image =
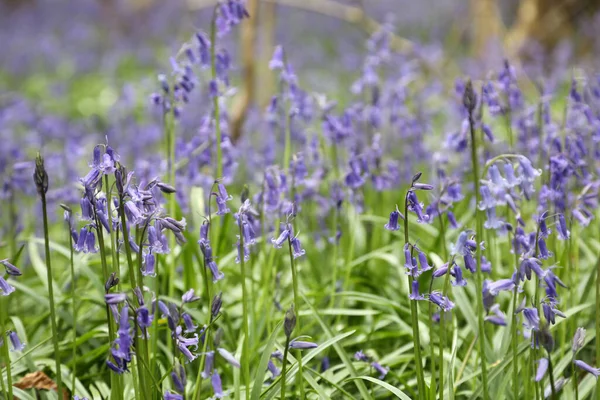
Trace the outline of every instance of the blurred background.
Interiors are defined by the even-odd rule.
[[[243,25],[239,33],[228,38],[234,64],[244,71],[239,97],[247,97],[244,86],[250,82],[250,98],[239,100],[263,105],[269,100],[272,82],[266,66],[276,43],[284,45],[294,66],[306,86],[335,94],[341,87],[348,87],[361,68],[366,38],[385,23],[390,23],[395,33],[393,47],[424,59],[437,75],[452,77],[463,74],[482,77],[507,57],[531,76],[548,75],[569,65],[592,65],[600,51],[600,0],[248,0],[248,9],[255,10],[251,23]],[[169,69],[169,59],[196,30],[208,28],[214,0],[0,0],[0,93],[18,93],[48,111],[75,117],[106,117],[119,98],[136,95],[135,88],[155,85],[156,74]]]

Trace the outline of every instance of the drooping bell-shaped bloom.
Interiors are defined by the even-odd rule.
[[[15,351],[21,351],[25,348],[25,344],[21,342],[16,332],[12,331],[9,331],[8,334],[9,339],[11,343],[12,349],[10,350]]]
[[[600,374],[600,369],[595,367],[591,366],[583,361],[579,360],[575,360],[574,363],[577,367],[595,376],[597,379]]]
[[[409,296],[410,301],[411,300],[425,300],[425,297],[419,293],[419,283],[417,279],[413,279],[413,280],[411,284],[411,292]]]
[[[541,358],[538,362],[538,367],[536,372],[535,381],[536,382],[538,382],[542,380],[545,375],[548,368],[549,363],[547,358]]]

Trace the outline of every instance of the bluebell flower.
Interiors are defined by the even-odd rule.
[[[187,381],[186,376],[185,369],[179,362],[175,362],[175,364],[171,373],[171,377],[172,379],[173,385],[177,391],[181,393],[185,393],[185,388]]]
[[[195,333],[198,327],[197,325],[194,325],[192,317],[187,313],[182,313],[182,318],[184,322],[186,328],[184,332],[187,333]]]
[[[433,278],[438,278],[443,276],[447,274],[449,269],[449,267],[448,263],[445,264],[435,270],[432,275]]]
[[[272,70],[282,70],[284,67],[284,53],[283,48],[281,45],[277,45],[274,50],[273,55],[269,63],[269,69]]]
[[[11,343],[12,349],[12,351],[16,351],[20,352],[21,351],[25,348],[25,344],[21,342],[16,332],[12,331],[8,331],[8,336]]]
[[[11,294],[11,293],[15,291],[15,288],[11,285],[1,276],[0,277],[0,290],[2,291],[1,295],[3,296],[7,296]]]
[[[404,220],[404,216],[396,209],[396,210],[391,212],[390,215],[388,223],[384,225],[384,228],[391,231],[396,231],[400,229],[399,223],[399,219],[401,216]]]
[[[293,257],[296,258],[303,256],[305,253],[305,251],[301,246],[300,240],[299,240],[296,235],[295,237],[291,239],[291,244],[293,252]]]
[[[240,364],[230,352],[225,349],[221,348],[217,348],[217,352],[231,365],[237,368],[240,368]]]
[[[577,367],[591,374],[597,379],[600,374],[600,369],[589,365],[583,361],[579,360],[575,360],[574,363]]]
[[[578,327],[573,337],[572,344],[572,351],[575,355],[578,351],[584,347],[585,341],[586,330],[582,327]]]
[[[205,354],[205,363],[203,373],[202,371],[201,376],[204,380],[210,376],[214,366],[214,361],[215,353],[214,351],[210,351],[206,353]]]
[[[454,307],[454,303],[444,296],[439,292],[438,291],[434,291],[429,294],[429,301],[438,306],[442,310],[445,312],[449,311]]]
[[[536,372],[535,381],[536,382],[538,382],[542,380],[545,375],[548,368],[549,363],[547,358],[541,358],[538,362],[538,367]]]
[[[500,306],[497,304],[492,305],[489,310],[490,314],[485,317],[484,320],[498,326],[505,326],[507,325],[506,320],[506,314],[500,310]]]
[[[548,250],[546,243],[544,238],[540,237],[538,240],[538,246],[539,252],[538,257],[543,260],[547,259],[553,256],[553,253]]]
[[[105,300],[106,304],[110,305],[113,304],[118,304],[123,302],[126,301],[127,297],[125,293],[108,293],[106,294],[105,295]]]
[[[423,204],[419,202],[419,201],[414,191],[410,190],[407,195],[408,209],[416,214],[418,223],[425,223],[429,221],[430,217],[423,212]]]
[[[142,331],[144,339],[148,337],[147,330],[151,325],[154,317],[145,306],[140,306],[137,311],[137,321],[138,325]]]
[[[271,240],[275,248],[281,248],[283,244],[288,238],[290,234],[290,230],[286,227],[280,234],[278,238],[277,239],[273,238]]]
[[[150,252],[152,251],[148,251],[144,258],[144,263],[143,267],[141,271],[143,276],[155,277],[156,273],[155,269],[156,261],[155,255]]]
[[[539,330],[540,326],[540,320],[538,312],[539,311],[535,308],[525,308],[522,310],[525,318],[524,324],[526,328],[535,330]]]
[[[458,264],[454,263],[453,269],[452,269],[455,280],[451,282],[453,286],[465,286],[467,285],[467,281],[463,278],[462,271],[462,270]]]
[[[164,395],[163,400],[184,400],[184,398],[182,395],[175,393],[171,393],[170,391],[166,391]]]
[[[298,349],[302,350],[307,349],[312,349],[318,347],[317,343],[302,341],[301,340],[293,339],[289,344],[289,348],[292,349]]]
[[[432,266],[428,264],[427,257],[424,252],[419,251],[418,254],[418,258],[420,266],[420,273],[422,273],[432,269],[433,268]]]
[[[211,385],[212,385],[215,398],[223,398],[224,394],[223,393],[221,378],[216,369],[212,372],[211,379]]]
[[[557,225],[556,226],[559,240],[568,240],[570,236],[570,231],[568,230],[564,214],[560,213],[562,214],[557,215],[559,220]]]
[[[280,370],[270,358],[267,366],[268,371],[271,373],[273,379],[274,378],[275,378],[281,374],[281,372]]]
[[[354,358],[358,361],[368,362],[370,361],[369,357],[364,354],[362,350],[358,350],[354,355]]]
[[[419,293],[419,283],[417,279],[413,279],[411,285],[411,294],[409,295],[409,299],[412,300],[425,300],[425,297]]]
[[[384,367],[380,364],[376,362],[372,362],[371,365],[379,374],[379,377],[378,377],[380,380],[385,378],[385,377],[389,371],[389,367]]]
[[[494,296],[498,295],[500,291],[512,291],[515,287],[515,282],[511,279],[501,279],[496,281],[492,281],[486,280],[488,283],[487,287],[490,294]]]

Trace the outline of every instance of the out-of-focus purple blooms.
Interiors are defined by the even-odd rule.
[[[280,375],[281,373],[280,369],[275,365],[271,359],[269,359],[267,366],[268,371],[271,373],[272,377],[273,378],[274,378]]]
[[[535,308],[524,308],[523,310],[523,314],[525,318],[524,324],[526,328],[535,330],[539,330],[540,324],[540,320],[538,312],[539,311]]]
[[[240,368],[240,364],[230,352],[225,349],[221,348],[217,348],[218,353],[231,365],[237,368]]]
[[[354,355],[354,358],[358,361],[368,362],[370,361],[369,357],[364,354],[362,350],[358,350]]]
[[[293,254],[293,258],[297,258],[303,256],[305,253],[305,251],[301,246],[300,240],[295,236],[295,237],[291,239],[291,243]]]
[[[438,278],[443,276],[447,274],[448,272],[449,267],[448,263],[445,264],[435,270],[432,275],[434,279],[435,278]]]
[[[535,382],[538,382],[542,380],[545,375],[548,368],[549,363],[547,358],[541,358],[538,362],[538,366],[535,378]]]
[[[146,276],[155,277],[156,275],[155,267],[156,263],[156,259],[154,253],[153,255],[150,251],[145,255],[144,259],[144,263],[143,267],[141,271],[143,276]]]
[[[186,376],[185,369],[179,362],[176,362],[171,373],[171,377],[172,379],[173,385],[177,391],[181,393],[185,393],[186,380]]]
[[[476,273],[477,269],[477,266],[476,261],[473,256],[469,253],[470,254],[465,254],[463,257],[464,264],[466,269],[472,273]]]
[[[215,261],[214,260],[210,260],[207,264],[207,265],[211,272],[213,277],[213,283],[214,283],[224,278],[224,273],[218,269],[218,267]]]
[[[277,239],[273,238],[272,237],[271,241],[275,248],[281,248],[283,244],[288,238],[290,234],[290,230],[286,228],[282,231]]]
[[[583,348],[585,341],[586,330],[582,327],[578,327],[573,337],[572,346],[572,351],[575,355],[579,350]]]
[[[184,397],[181,395],[176,393],[172,393],[169,391],[168,391],[164,393],[164,400],[184,400]]]
[[[453,270],[452,268],[453,275],[455,278],[455,280],[451,282],[453,286],[465,286],[467,285],[467,281],[463,278],[462,270],[458,264],[454,263]]]
[[[541,267],[542,262],[538,259],[533,257],[527,257],[522,260],[519,269],[520,274],[520,278],[523,282],[525,280],[525,276],[529,281],[532,276],[532,270],[537,275],[539,279],[543,279],[546,275],[546,271],[544,271]]]
[[[106,294],[105,295],[105,300],[106,304],[110,305],[113,304],[118,304],[123,302],[126,301],[127,297],[125,293],[108,293]]]
[[[235,260],[236,263],[239,263],[243,257],[244,261],[248,261],[250,258],[250,251],[249,247],[244,244],[244,246],[241,245],[241,241],[238,240],[236,244],[237,250],[237,254]]]
[[[183,303],[191,303],[200,300],[200,297],[196,295],[194,289],[190,289],[184,293],[181,298]]]
[[[16,351],[20,352],[21,351],[25,348],[25,344],[21,342],[16,332],[12,331],[8,331],[8,336],[12,347],[11,351]]]
[[[411,294],[409,295],[409,299],[412,300],[425,300],[425,297],[419,293],[419,283],[417,279],[413,279],[411,285]]]
[[[546,221],[546,220],[548,213],[547,211],[544,211],[538,219],[538,223],[539,229],[540,238],[548,238],[549,236],[552,232],[552,230],[548,228]]]
[[[222,292],[219,292],[218,294],[213,297],[213,300],[211,306],[211,314],[213,318],[217,318],[215,317],[219,314],[222,304]]]
[[[224,394],[223,393],[221,378],[216,369],[212,372],[211,379],[211,385],[212,385],[215,398],[223,398]]]
[[[269,63],[269,69],[272,70],[282,70],[284,67],[284,51],[282,45],[277,45],[279,46],[276,46],[271,59]]]
[[[384,379],[387,374],[389,371],[389,367],[384,367],[380,364],[376,362],[372,362],[371,365],[379,374],[379,379]]]
[[[330,366],[330,361],[328,356],[324,356],[321,362],[320,369],[321,372],[325,372],[325,371],[329,370]]]
[[[553,253],[549,251],[546,244],[545,239],[540,237],[538,240],[538,246],[539,252],[538,257],[543,260],[547,259],[553,256]]]
[[[498,295],[500,291],[511,291],[515,288],[515,284],[512,279],[502,279],[494,282],[487,280],[488,284],[487,287],[490,294],[494,296]]]
[[[0,277],[0,290],[2,291],[1,295],[3,296],[7,296],[11,294],[11,293],[15,291],[15,288],[11,285],[1,276]]]
[[[546,319],[550,324],[555,324],[555,317],[558,316],[562,318],[566,318],[566,315],[556,308],[554,304],[550,303],[543,303],[542,306],[543,312]]]
[[[486,321],[498,326],[505,326],[507,325],[506,320],[506,314],[504,313],[500,310],[500,306],[498,304],[494,304],[490,309],[490,314],[485,317],[485,321]]]
[[[214,361],[215,353],[214,351],[210,351],[205,354],[205,363],[203,373],[202,371],[201,376],[204,380],[205,379],[209,377],[214,366]]]
[[[533,182],[537,177],[541,175],[541,171],[533,168],[530,160],[525,157],[519,157],[519,171],[520,175],[525,181],[529,182]]]
[[[289,346],[290,349],[298,349],[302,350],[307,349],[312,349],[318,347],[318,344],[316,343],[303,341],[294,339],[295,340],[290,341]]]
[[[491,263],[491,262],[487,260],[485,256],[482,255],[481,258],[481,264],[480,268],[482,272],[487,273],[491,273],[492,268]]]
[[[154,317],[145,306],[142,306],[138,308],[137,313],[137,321],[139,326],[142,330],[143,332],[152,325],[153,317]]]
[[[193,333],[197,330],[198,326],[194,325],[192,317],[187,313],[182,313],[182,318],[184,322],[186,328],[184,332],[187,333]]]
[[[558,223],[556,226],[559,240],[568,240],[570,236],[570,231],[568,230],[564,214],[559,214],[558,217]]]
[[[457,229],[459,226],[459,225],[455,217],[453,212],[449,210],[447,210],[446,214],[448,221],[450,225],[453,229]]]
[[[575,360],[574,363],[577,367],[595,376],[597,379],[600,374],[600,369],[589,365],[583,361],[579,360]]]

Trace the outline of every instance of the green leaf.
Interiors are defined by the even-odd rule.
[[[393,394],[397,397],[404,400],[412,400],[407,395],[398,389],[388,383],[373,377],[365,376],[356,377],[348,378],[348,380],[356,380],[361,379],[369,381],[374,383],[384,388]]]
[[[259,363],[251,393],[251,400],[258,400],[260,396],[268,363],[271,355],[271,350],[274,348],[277,336],[280,332],[282,321],[280,321],[273,330],[264,349]]]

